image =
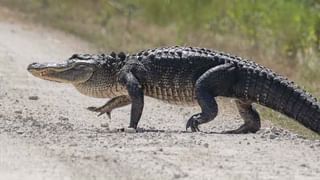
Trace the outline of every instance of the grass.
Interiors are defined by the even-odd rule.
[[[102,51],[135,51],[141,49],[160,46],[182,45],[193,46],[201,46],[221,50],[252,59],[287,76],[312,93],[317,97],[320,97],[320,76],[318,70],[320,66],[320,4],[314,0],[291,0],[285,1],[271,0],[267,1],[261,0],[232,0],[228,1],[218,0],[175,0],[117,0],[97,0],[93,1],[79,0],[0,0],[0,4],[23,13],[25,18],[74,34],[94,44]],[[276,125],[287,128],[293,131],[313,139],[320,136],[310,132],[293,121],[265,108],[261,108],[263,119],[268,119]]]

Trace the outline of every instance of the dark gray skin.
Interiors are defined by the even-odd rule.
[[[56,64],[44,63],[46,64],[34,63],[29,65],[28,70],[37,77],[48,80],[72,84],[82,93],[89,96],[101,98],[112,98],[106,104],[100,107],[89,107],[88,109],[101,115],[105,113],[110,117],[111,110],[131,104],[131,115],[129,128],[137,128],[144,107],[144,95],[149,96],[170,103],[180,105],[200,105],[202,111],[194,115],[187,121],[186,129],[191,128],[192,132],[199,131],[198,125],[214,120],[218,112],[218,108],[215,97],[219,96],[235,98],[240,115],[244,120],[244,124],[236,130],[225,131],[225,133],[254,133],[260,129],[260,116],[251,103],[256,103],[266,106],[284,114],[296,120],[315,132],[320,133],[320,104],[316,99],[290,81],[266,68],[251,61],[227,54],[202,48],[182,47],[166,47],[146,50],[130,55],[112,53],[108,55],[80,55],[76,54],[63,63]]]

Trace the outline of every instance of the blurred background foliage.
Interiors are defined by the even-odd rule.
[[[62,26],[72,32],[84,35],[80,32],[87,31],[87,36],[113,36],[114,32],[137,31],[135,26],[140,26],[137,33],[142,34],[149,33],[150,25],[155,28],[160,32],[164,29],[168,30],[171,39],[170,43],[185,43],[188,34],[204,33],[223,36],[238,36],[245,40],[249,40],[250,45],[259,49],[276,49],[277,52],[295,59],[300,52],[303,55],[318,51],[320,47],[320,0],[227,0],[128,0],[16,0],[0,0],[4,4],[16,7],[26,12],[31,12],[36,16],[51,23]],[[117,45],[112,45],[113,41],[100,44],[107,48],[117,48]],[[154,43],[156,45],[167,44],[158,39]],[[75,28],[80,27],[76,30],[70,30]],[[93,31],[91,33],[90,28],[91,26]],[[97,27],[100,31],[95,31]],[[170,31],[174,32],[172,35]]]
[[[0,0],[0,4],[15,10],[25,18],[34,20],[79,36],[95,44],[100,51],[123,51],[130,52],[146,48],[175,45],[200,46],[211,48],[250,58],[287,76],[296,81],[306,89],[312,92],[316,96],[320,98],[320,0]],[[282,119],[272,112],[266,113],[274,119]]]

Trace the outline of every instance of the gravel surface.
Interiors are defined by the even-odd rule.
[[[12,19],[8,10],[0,8],[0,179],[24,179],[28,180],[47,179],[145,179],[292,179],[320,179],[320,140],[309,140],[285,130],[273,127],[264,120],[262,130],[255,134],[237,135],[230,135],[214,133],[234,128],[243,124],[231,99],[219,100],[220,113],[217,119],[201,127],[202,132],[196,133],[185,132],[185,121],[194,113],[200,110],[196,108],[172,106],[152,99],[147,98],[143,116],[139,124],[141,128],[138,133],[118,132],[113,129],[127,127],[129,120],[129,107],[113,111],[111,121],[105,116],[97,117],[94,113],[87,111],[86,107],[103,105],[108,99],[98,99],[82,96],[72,86],[44,81],[33,77],[26,70],[27,65],[34,61],[62,60],[78,52],[84,53],[89,52],[94,53],[90,45],[70,35],[64,33]]]

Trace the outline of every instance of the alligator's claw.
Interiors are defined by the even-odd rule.
[[[191,131],[194,132],[200,131],[200,129],[198,127],[199,123],[200,124],[197,118],[199,116],[197,115],[193,115],[188,121],[186,125],[186,130],[189,128],[191,128]]]
[[[86,108],[90,111],[95,112],[99,112],[98,116],[97,114],[98,117],[104,114],[106,114],[110,120],[111,118],[111,111],[105,111],[103,108],[91,107]]]
[[[95,107],[88,107],[87,110],[91,111],[96,112],[97,108]]]

